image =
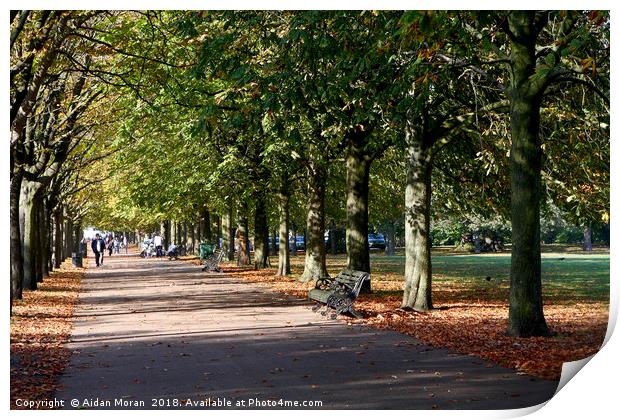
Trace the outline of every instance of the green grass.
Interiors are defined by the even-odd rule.
[[[552,254],[542,255],[542,280],[545,297],[556,297],[605,302],[609,300],[610,270],[610,255],[594,255]],[[507,286],[509,282],[510,266],[510,255],[502,254],[483,254],[479,255],[437,255],[432,257],[433,275],[433,282],[457,282],[462,286],[469,284],[476,288],[483,286],[501,284]],[[390,257],[381,255],[371,255],[371,271],[379,276],[384,273],[404,274],[405,256]],[[487,276],[491,277],[491,282],[486,281]]]

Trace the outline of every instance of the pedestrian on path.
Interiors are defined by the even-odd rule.
[[[99,233],[97,233],[95,239],[91,242],[91,247],[95,255],[95,260],[97,268],[98,267],[103,264],[103,254],[105,250],[105,243],[103,239],[101,238]]]

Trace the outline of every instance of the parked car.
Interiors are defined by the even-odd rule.
[[[380,249],[384,250],[386,247],[386,242],[383,234],[369,234],[368,236],[369,248],[374,249]]]

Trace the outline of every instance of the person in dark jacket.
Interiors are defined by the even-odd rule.
[[[105,241],[101,238],[99,233],[97,233],[95,239],[93,239],[91,243],[91,247],[95,255],[95,260],[97,268],[98,267],[103,264],[103,254],[106,248]]]

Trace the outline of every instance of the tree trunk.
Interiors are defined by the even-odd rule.
[[[20,224],[20,196],[23,174],[19,171],[11,177],[10,192],[10,254],[11,264],[10,268],[11,282],[11,295],[12,299],[22,299],[22,290],[24,278],[23,263],[22,244]]]
[[[40,281],[49,276],[49,261],[50,251],[49,245],[50,241],[49,236],[49,228],[48,230],[49,222],[47,215],[48,211],[45,203],[46,199],[40,199],[38,204],[39,215],[38,213],[39,222],[38,226],[39,230],[38,234],[40,239],[39,244],[40,254],[39,263],[40,267],[38,271],[40,274],[39,282]]]
[[[248,233],[247,204],[243,201],[240,205],[238,215],[238,225],[236,235],[236,239],[238,250],[238,254],[237,265],[239,266],[250,265],[251,261],[250,258],[248,242]]]
[[[592,231],[591,226],[588,226],[584,228],[583,233],[584,231],[583,250],[589,252],[593,251],[592,240]]]
[[[56,209],[53,214],[54,224],[54,268],[59,269],[62,262],[62,240],[63,236],[62,227],[62,209]]]
[[[73,238],[72,239],[73,231],[73,222],[68,212],[65,216],[65,227],[64,248],[63,246],[64,251],[64,255],[65,259],[71,257]]]
[[[356,153],[354,148],[350,147],[346,161],[347,175],[347,203],[346,207],[347,219],[346,239],[347,257],[347,268],[361,271],[370,272],[370,264],[368,234],[368,203],[369,187],[368,189],[370,166],[373,160],[360,153]],[[361,292],[367,293],[371,291],[370,281],[366,281],[362,286]]]
[[[221,218],[219,214],[215,214],[215,230],[214,241],[217,246],[220,246],[220,239],[222,235],[222,225]]]
[[[291,273],[290,266],[290,256],[288,240],[289,222],[289,209],[290,195],[288,188],[282,188],[278,195],[279,223],[279,238],[278,261],[278,269],[276,273],[277,276],[284,276]],[[274,235],[274,241],[275,239],[275,233]]]
[[[36,234],[36,224],[35,187],[32,182],[24,180],[22,182],[20,196],[20,224],[22,236],[22,244],[23,272],[24,276],[22,285],[23,289],[30,290],[36,290],[37,285]]]
[[[387,241],[386,248],[385,252],[387,256],[395,256],[395,224],[393,220],[390,220],[385,223],[386,229],[386,235]]]
[[[405,196],[405,282],[402,305],[402,309],[409,309],[423,312],[432,309],[432,278],[430,228],[430,211],[431,189],[432,158],[424,147],[422,133],[408,126],[406,134],[407,150],[406,161],[407,175],[407,182]]]
[[[536,82],[531,79],[535,72],[536,65],[533,14],[529,12],[516,12],[509,15],[509,25],[515,36],[511,49],[512,73],[510,92],[510,118],[512,143],[510,156],[511,180],[511,206],[512,240],[510,301],[508,335],[523,337],[548,335],[549,331],[543,313],[541,274],[540,235],[541,161],[542,156],[539,139],[540,121],[540,93],[532,86]]]
[[[73,232],[72,255],[76,255],[76,261],[73,261],[75,266],[82,267],[82,259],[79,257],[82,255],[80,251],[80,246],[82,235],[81,220],[77,220],[73,225],[74,229]]]
[[[269,254],[274,256],[278,254],[278,246],[279,244],[277,240],[278,233],[278,229],[274,227],[272,231],[271,237],[270,252]]]
[[[225,253],[226,259],[229,261],[234,261],[234,254],[235,250],[234,245],[235,230],[233,222],[233,210],[232,205],[228,202],[227,211],[222,217],[223,230],[223,234],[222,247]]]
[[[268,238],[269,234],[265,206],[264,197],[262,191],[260,191],[254,196],[255,206],[254,229],[255,230],[254,239],[254,265],[255,269],[270,268],[270,262],[268,256]]]
[[[187,248],[188,254],[193,254],[194,252],[195,235],[194,232],[194,224],[191,222],[187,222],[188,238],[188,244]]]
[[[308,205],[306,225],[307,227],[307,232],[305,248],[305,262],[304,271],[300,279],[303,282],[309,282],[327,276],[324,236],[325,224],[325,214],[324,209],[326,177],[326,172],[323,168],[315,167],[309,168],[308,181]]]
[[[291,256],[297,256],[297,228],[295,223],[293,223],[292,226],[292,233],[291,231],[292,236],[291,251]]]
[[[209,211],[205,209],[203,212],[203,217],[204,223],[203,227],[204,229],[202,235],[204,239],[206,242],[211,244],[213,239],[212,234],[210,215]]]

